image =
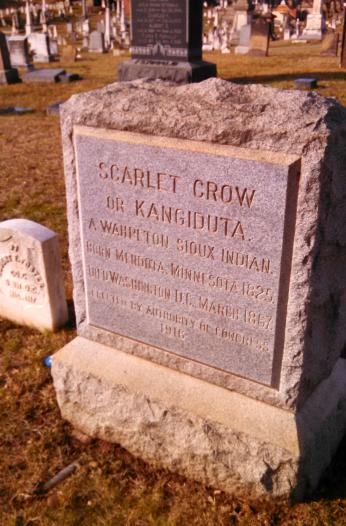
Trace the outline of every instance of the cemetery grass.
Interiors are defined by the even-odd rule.
[[[0,320],[0,526],[92,525],[133,526],[162,525],[316,526],[325,525],[346,525],[346,456],[344,452],[346,441],[341,445],[333,462],[310,502],[295,504],[279,499],[251,499],[246,495],[236,498],[162,470],[155,470],[117,446],[97,440],[85,443],[74,437],[70,425],[62,420],[56,403],[49,370],[43,366],[42,359],[58,350],[75,336],[72,300],[72,286],[67,253],[67,231],[60,133],[58,118],[44,114],[49,103],[67,99],[74,93],[93,89],[114,81],[117,62],[124,59],[105,55],[93,55],[78,63],[61,66],[81,75],[85,80],[70,84],[22,84],[0,87],[0,107],[17,106],[32,108],[34,113],[18,116],[0,114],[0,220],[22,217],[39,222],[59,233],[66,290],[70,308],[70,323],[65,329],[53,334],[42,334],[33,329],[20,327],[6,320]],[[346,72],[338,68],[336,57],[319,57],[319,45],[297,46],[275,42],[268,58],[256,58],[210,53],[204,58],[218,63],[219,76],[238,82],[260,82],[287,89],[293,87],[293,79],[301,76],[315,76],[319,81],[321,95],[335,97],[346,106]],[[39,492],[40,487],[63,468],[75,461],[79,463],[76,472],[46,495]]]

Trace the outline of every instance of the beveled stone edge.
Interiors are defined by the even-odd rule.
[[[53,238],[58,238],[58,234],[44,225],[28,219],[24,218],[13,218],[0,222],[0,229],[7,229],[15,231],[18,234],[29,237],[37,241],[42,244],[49,240]]]
[[[235,374],[189,358],[180,355],[162,348],[156,347],[147,343],[132,339],[131,338],[90,324],[85,318],[79,325],[77,331],[77,335],[101,344],[118,349],[118,350],[152,362],[158,365],[186,374],[228,390],[232,391],[236,390],[241,394],[282,408],[288,409],[280,395],[280,391],[275,388]]]
[[[73,124],[74,138],[76,134],[109,140],[115,140],[132,144],[185,151],[189,151],[219,156],[232,157],[242,160],[246,160],[288,166],[301,162],[301,157],[291,154],[281,153],[265,150],[248,149],[224,144],[203,142],[190,139],[180,139],[171,137],[147,135],[142,133],[113,130]]]
[[[84,371],[89,375],[101,377],[111,385],[118,384],[133,392],[139,392],[152,399],[160,401],[169,407],[175,407],[194,414],[202,418],[222,424],[236,431],[241,432],[265,442],[269,442],[298,456],[300,451],[298,434],[294,413],[271,405],[189,375],[87,339],[82,336],[78,336],[54,354],[52,374],[54,379],[54,367],[61,363]]]

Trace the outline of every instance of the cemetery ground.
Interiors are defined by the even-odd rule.
[[[49,104],[67,99],[74,93],[94,89],[114,81],[117,63],[125,58],[108,55],[88,54],[78,63],[58,65],[83,76],[84,81],[68,84],[21,84],[0,87],[0,220],[23,217],[43,224],[59,234],[67,297],[70,308],[70,324],[55,334],[42,334],[33,329],[22,327],[0,319],[0,460],[0,526],[89,525],[135,526],[158,525],[209,525],[310,526],[346,524],[346,439],[316,492],[308,502],[294,504],[278,499],[252,499],[248,496],[234,497],[161,470],[155,470],[117,446],[97,440],[82,441],[73,434],[72,426],[61,420],[49,371],[42,363],[44,357],[53,353],[75,337],[72,300],[72,285],[67,254],[67,228],[59,121],[56,116],[46,116],[46,109]],[[320,44],[288,44],[281,42],[272,44],[269,58],[250,57],[215,53],[206,54],[204,59],[217,62],[219,76],[238,82],[260,82],[287,89],[294,87],[294,79],[300,77],[316,77],[319,85],[318,91],[325,96],[335,97],[346,106],[346,71],[338,69],[338,58],[319,56]],[[78,462],[78,468],[71,476],[47,493],[41,492],[42,485],[72,462]],[[12,106],[30,108],[34,111],[20,116],[1,111]]]

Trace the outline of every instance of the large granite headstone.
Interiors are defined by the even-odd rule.
[[[0,84],[10,84],[20,82],[20,79],[18,74],[18,70],[12,67],[7,43],[5,35],[0,31]]]
[[[89,435],[119,443],[146,460],[230,492],[301,496],[312,491],[346,430],[346,363],[344,358],[346,337],[346,110],[334,100],[299,91],[282,91],[256,85],[241,86],[214,78],[199,84],[177,87],[163,83],[117,83],[95,91],[74,96],[61,107],[71,257],[78,336],[53,357],[52,373],[62,416]]]
[[[32,326],[42,331],[49,330],[55,330],[67,323],[67,306],[65,297],[60,257],[58,238],[54,232],[35,222],[23,219],[14,219],[0,223],[0,316],[7,318],[17,323]]]
[[[171,80],[177,83],[197,82],[216,75],[216,65],[202,61],[202,16],[203,6],[201,0],[173,0],[169,2],[162,0],[132,0],[131,29],[131,54],[132,60],[120,64],[118,72],[119,80],[124,81],[133,80],[137,78],[143,78]]]

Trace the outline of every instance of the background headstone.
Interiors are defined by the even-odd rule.
[[[60,56],[60,60],[61,62],[72,63],[76,61],[76,48],[71,44],[67,44],[69,45],[63,46],[61,47]]]
[[[313,6],[312,11],[308,13],[306,21],[306,25],[304,29],[302,34],[302,38],[308,40],[318,40],[322,39],[322,31],[324,27],[325,22],[322,13],[322,4],[323,4],[322,0],[313,0]]]
[[[239,42],[238,46],[235,47],[235,54],[246,54],[248,53],[250,48],[251,30],[251,24],[246,24],[241,27],[239,34]]]
[[[130,48],[132,60],[120,64],[118,72],[119,80],[126,81],[144,77],[152,79],[161,78],[179,83],[197,82],[216,75],[216,65],[202,61],[202,14],[203,8],[202,1],[190,0],[172,0],[168,2],[164,0],[132,0],[131,27],[131,44]],[[176,62],[178,63],[176,67],[172,66]]]
[[[249,4],[247,0],[237,0],[234,5],[234,9],[235,11],[231,30],[232,38],[237,41],[239,37],[241,28],[245,25],[251,23],[252,15],[249,11]]]
[[[254,56],[268,56],[269,45],[270,29],[270,23],[267,18],[260,17],[252,21],[251,28],[251,33],[249,55]]]
[[[90,33],[89,40],[89,52],[100,53],[104,53],[106,52],[104,39],[104,35],[102,32],[95,30]]]
[[[161,0],[132,0],[132,31],[131,54],[134,59],[183,61],[202,60],[201,46],[202,24],[202,2],[187,0],[173,0],[168,3]]]
[[[61,265],[58,238],[54,232],[39,224],[25,219],[14,219],[0,223],[0,315],[17,323],[32,326],[40,330],[55,330],[64,325],[68,318]]]
[[[329,32],[324,35],[321,46],[321,56],[337,56],[338,52],[339,38],[339,34],[335,32]]]
[[[340,67],[345,68],[346,68],[346,11],[345,9],[344,15],[343,30],[342,37],[341,50],[340,63]]]
[[[26,67],[30,66],[32,61],[30,56],[29,49],[28,40],[27,36],[19,35],[15,35],[9,37],[7,41],[9,49],[11,60],[12,65],[18,67]]]
[[[0,31],[0,84],[10,84],[20,82],[20,79],[18,74],[18,70],[11,66],[10,56],[6,39],[5,35]]]
[[[30,49],[33,54],[33,62],[42,62],[44,63],[51,62],[53,59],[52,55],[50,51],[49,42],[49,38],[47,34],[34,32],[29,35],[28,38]]]

